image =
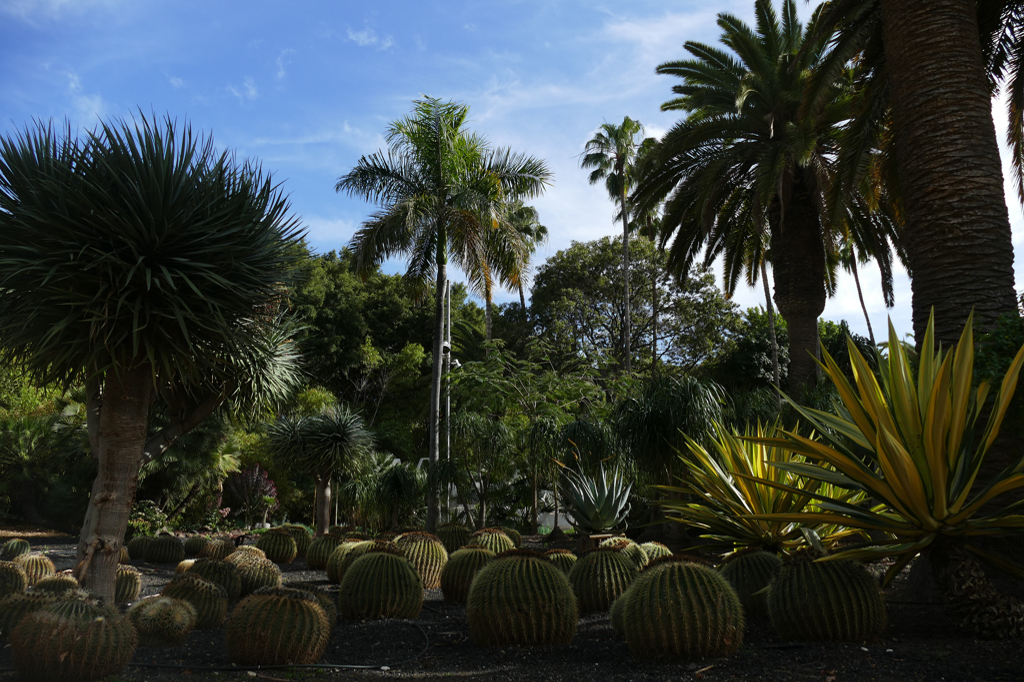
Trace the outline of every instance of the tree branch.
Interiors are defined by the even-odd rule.
[[[142,465],[146,464],[162,454],[173,445],[177,439],[200,424],[226,399],[232,388],[230,384],[225,384],[219,393],[210,394],[204,401],[190,409],[183,407],[173,410],[173,415],[171,423],[147,440],[143,454]]]

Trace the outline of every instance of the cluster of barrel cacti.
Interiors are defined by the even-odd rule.
[[[29,587],[33,586],[41,580],[56,574],[56,569],[53,563],[45,554],[39,553],[23,553],[13,558],[13,563],[23,569],[27,577]]]

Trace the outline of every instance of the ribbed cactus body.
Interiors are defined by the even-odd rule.
[[[279,567],[267,558],[253,557],[243,561],[235,563],[241,583],[241,595],[244,596],[252,593],[261,588],[268,587],[280,587],[282,583],[282,575]]]
[[[468,544],[472,535],[471,529],[463,524],[455,523],[448,523],[440,526],[437,530],[437,535],[445,546],[446,551],[451,554]]]
[[[392,618],[414,618],[419,615],[423,601],[423,588],[419,574],[414,566],[398,548],[372,547],[353,561],[345,572],[339,588],[338,599],[339,612],[342,618],[349,620]]]
[[[221,560],[200,558],[196,560],[190,570],[191,573],[211,581],[223,587],[230,601],[235,601],[241,596],[242,584],[238,569],[234,564]]]
[[[256,547],[264,552],[267,558],[277,564],[287,564],[293,562],[298,553],[296,542],[289,531],[282,529],[271,529],[265,533],[257,540]]]
[[[185,559],[185,551],[184,546],[181,540],[174,536],[168,535],[162,535],[156,537],[146,546],[145,551],[144,559],[147,563],[162,564],[177,564]]]
[[[498,528],[486,528],[474,532],[471,536],[470,544],[478,545],[487,548],[496,554],[515,549],[515,545],[505,532]]]
[[[615,633],[621,637],[625,637],[625,629],[623,621],[624,608],[630,591],[628,589],[623,593],[613,602],[609,612],[609,617],[612,628]]]
[[[412,532],[401,535],[394,542],[412,563],[420,575],[424,588],[430,589],[440,587],[440,574],[448,560],[448,554],[441,540],[432,534],[424,532]]]
[[[131,602],[135,600],[139,597],[141,590],[141,576],[138,570],[129,565],[119,564],[116,569],[115,586],[115,601],[117,605],[123,605]]]
[[[329,638],[331,629],[326,615],[315,597],[302,590],[276,588],[262,590],[243,599],[234,609],[226,627],[226,646],[230,660],[238,665],[260,665],[307,664],[315,663],[322,657]]]
[[[179,575],[186,572],[191,569],[194,564],[196,560],[194,559],[185,559],[177,564],[175,568],[175,574]]]
[[[122,545],[119,551],[119,555],[118,564],[127,564],[131,561],[131,557],[129,552],[126,546]]]
[[[355,530],[354,526],[339,526],[335,525],[328,528],[327,534],[340,538],[338,539],[344,538],[346,534]]]
[[[650,561],[645,551],[634,541],[624,537],[614,537],[606,540],[601,543],[600,547],[611,547],[619,550],[633,561],[638,570],[642,570]]]
[[[59,574],[39,580],[33,587],[33,590],[39,592],[48,592],[59,595],[79,589],[79,583],[72,575],[66,574]]]
[[[237,548],[231,540],[226,538],[217,538],[208,540],[204,545],[199,554],[199,557],[215,559],[224,559],[235,553]]]
[[[327,617],[329,625],[333,629],[337,622],[338,616],[337,601],[333,596],[322,591],[318,585],[311,583],[298,582],[294,583],[288,583],[282,587],[286,588],[305,591],[315,597]]]
[[[522,544],[522,536],[520,532],[512,527],[503,526],[499,529],[504,532],[509,538],[512,541],[515,548],[520,548]]]
[[[236,548],[234,552],[225,557],[224,560],[237,566],[246,561],[254,558],[267,559],[265,552],[253,545],[243,545]]]
[[[650,541],[652,542],[641,543],[640,547],[645,553],[648,559],[648,563],[657,559],[667,556],[672,556],[673,552],[665,545],[659,542]]]
[[[13,562],[24,570],[27,577],[29,587],[32,587],[42,579],[56,575],[56,570],[52,561],[42,553],[29,553],[19,555],[14,558]]]
[[[19,565],[11,561],[0,561],[0,599],[10,594],[24,593],[28,586],[28,578],[24,569]]]
[[[22,618],[32,612],[55,602],[59,595],[47,592],[22,592],[8,595],[0,600],[0,639],[9,637]]]
[[[569,550],[561,549],[552,549],[545,552],[544,556],[567,575],[578,560],[577,556]]]
[[[5,561],[11,561],[17,556],[31,552],[31,547],[29,542],[20,538],[14,538],[5,542],[0,550],[0,560]]]
[[[344,542],[337,547],[328,561],[326,570],[328,582],[340,585],[348,568],[353,562],[371,549],[380,548],[386,548],[397,549],[397,545],[391,541],[373,540],[371,541],[360,541]]]
[[[130,622],[113,608],[101,605],[80,591],[81,598],[58,601],[24,617],[10,636],[14,663],[24,679],[35,681],[85,682],[104,678],[125,669],[137,646],[136,632]]]
[[[566,576],[539,553],[517,550],[501,555],[480,570],[472,582],[467,602],[467,614],[470,634],[473,642],[479,646],[532,645],[549,645],[568,644],[575,636],[578,617],[576,598]]]
[[[150,543],[154,538],[150,536],[135,536],[126,545],[131,560],[136,561],[144,560],[146,549]]]
[[[173,579],[162,589],[161,595],[189,602],[195,608],[197,616],[195,628],[201,630],[216,628],[225,620],[227,614],[228,600],[226,591],[219,585],[189,572]]]
[[[306,562],[308,567],[313,570],[324,570],[332,552],[341,544],[342,538],[331,535],[324,535],[312,541],[306,552]]]
[[[860,641],[873,640],[879,636],[886,624],[886,611],[883,598],[874,578],[859,564],[844,560],[815,563],[813,553],[803,552],[789,558],[771,583],[768,598],[768,609],[773,626],[782,638],[792,640]]]
[[[194,557],[199,556],[209,539],[204,536],[195,535],[187,538],[183,542],[185,554],[190,557]]]
[[[383,531],[376,534],[372,539],[378,540],[391,541],[395,541],[401,534],[390,531]]]
[[[621,551],[612,547],[600,547],[581,555],[568,574],[568,579],[576,596],[581,614],[608,610],[612,604],[629,586],[636,577],[638,572],[635,562]]]
[[[281,526],[291,534],[296,543],[297,554],[297,558],[304,558],[313,539],[311,532],[304,526],[295,524],[288,524]]]
[[[191,603],[185,600],[160,595],[147,598],[138,602],[128,610],[127,616],[137,630],[142,646],[176,646],[183,643],[197,623],[197,611]]]
[[[767,587],[782,568],[783,562],[779,556],[765,551],[743,551],[735,554],[718,567],[718,571],[729,581],[739,596],[748,617],[762,617],[767,615],[767,593],[761,591]]]
[[[493,560],[496,555],[489,550],[479,547],[468,547],[454,552],[442,570],[440,577],[440,585],[445,603],[462,604],[466,603],[472,581],[478,571]]]
[[[736,651],[742,643],[744,628],[743,612],[739,598],[727,580],[710,568],[688,562],[667,558],[656,562],[640,574],[625,596],[623,605],[616,615],[632,654],[638,658],[678,657],[696,659],[724,656]]]

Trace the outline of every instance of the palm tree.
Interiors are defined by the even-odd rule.
[[[589,176],[590,185],[603,180],[609,195],[619,208],[618,216],[623,222],[623,267],[625,316],[623,322],[624,346],[624,366],[626,374],[631,374],[631,344],[629,262],[629,230],[631,207],[629,196],[635,181],[637,163],[641,147],[645,142],[643,125],[626,116],[621,125],[603,123],[594,137],[586,143],[581,163],[583,169],[594,169]]]
[[[520,264],[521,274],[519,279],[518,290],[522,312],[526,316],[526,307],[524,289],[530,270],[530,261],[539,246],[547,242],[549,234],[548,228],[539,222],[539,214],[534,207],[525,205],[521,200],[511,205],[509,219],[513,227],[522,237],[526,248],[524,252],[524,261]]]
[[[479,217],[488,216],[491,230],[512,232],[503,210],[511,200],[539,195],[552,179],[545,162],[504,149],[492,149],[483,137],[466,130],[469,106],[428,97],[414,102],[413,114],[392,123],[387,132],[388,151],[361,157],[353,169],[337,181],[336,190],[365,198],[383,206],[357,232],[352,241],[359,269],[365,272],[384,259],[399,254],[409,256],[406,278],[424,287],[432,274],[435,278],[435,320],[429,429],[429,457],[427,499],[427,529],[434,530],[438,517],[436,481],[444,325],[443,302],[449,257],[466,272],[476,263],[486,262],[484,254],[486,230]]]
[[[141,465],[167,448],[226,401],[281,396],[298,384],[297,357],[286,335],[274,334],[277,308],[299,252],[300,231],[279,188],[252,162],[239,163],[229,154],[216,152],[210,139],[195,138],[188,124],[151,121],[141,115],[139,120],[104,122],[80,141],[70,128],[41,124],[0,141],[0,360],[25,366],[42,380],[85,384],[89,444],[98,467],[79,546],[80,580],[91,590],[112,601],[115,572]],[[168,424],[155,435],[148,432],[151,405],[159,399],[167,408]]]
[[[283,416],[267,427],[267,440],[270,452],[282,463],[308,472],[314,477],[316,488],[315,521],[318,536],[324,534],[330,525],[331,481],[340,475],[350,463],[374,448],[373,435],[366,429],[362,417],[342,405],[328,408],[319,414],[295,417]]]

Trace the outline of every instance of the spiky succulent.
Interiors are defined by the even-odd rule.
[[[20,538],[13,538],[6,541],[0,549],[0,560],[5,561],[11,561],[17,556],[31,552],[31,547],[29,542]]]
[[[716,569],[727,579],[736,591],[742,602],[745,613],[749,616],[759,617],[767,615],[767,594],[765,590],[781,569],[784,561],[777,555],[755,549],[749,549],[735,553]]]
[[[28,578],[24,569],[19,565],[11,561],[0,561],[0,599],[10,594],[21,593],[27,589],[28,585]]]
[[[45,554],[39,553],[29,553],[16,556],[12,561],[24,570],[28,580],[29,587],[33,586],[42,579],[56,575],[56,570],[54,564]]]
[[[437,529],[437,535],[441,540],[449,554],[453,553],[457,550],[468,544],[472,535],[472,530],[464,524],[456,523],[449,523],[441,525]]]
[[[146,548],[153,539],[151,536],[135,536],[128,542],[126,546],[131,560],[136,561],[144,560]]]
[[[298,556],[297,544],[290,531],[282,528],[276,528],[266,532],[257,540],[256,547],[264,552],[267,558],[277,564],[289,564]]]
[[[342,618],[349,620],[392,618],[415,618],[419,615],[423,601],[423,586],[418,571],[399,548],[378,545],[369,548],[354,560],[344,573],[338,593],[339,612]]]
[[[291,534],[296,543],[297,554],[297,558],[304,558],[313,539],[311,531],[304,526],[296,524],[288,524],[281,526]]]
[[[440,579],[440,585],[445,603],[463,604],[466,602],[472,581],[478,571],[495,558],[495,553],[485,548],[479,547],[467,547],[456,551],[451,555],[441,572]]]
[[[326,615],[330,626],[333,629],[337,622],[338,618],[337,600],[330,595],[326,593],[317,585],[313,583],[303,582],[286,583],[283,587],[292,589],[305,591],[315,597]],[[263,588],[256,593],[258,593],[264,590],[268,590],[273,588]]]
[[[254,557],[235,563],[241,583],[241,596],[250,594],[263,587],[280,587],[282,583],[282,574],[278,566],[266,558]]]
[[[128,610],[127,616],[137,630],[142,646],[174,646],[181,645],[195,627],[197,620],[197,612],[194,606],[188,601],[162,595],[157,595],[139,601]]]
[[[505,532],[499,528],[485,528],[474,532],[471,537],[470,544],[482,546],[490,550],[496,554],[515,549],[515,545]]]
[[[236,548],[234,551],[223,559],[237,566],[246,561],[253,558],[268,559],[264,551],[252,545],[243,545]]]
[[[199,556],[209,539],[204,536],[194,535],[185,539],[183,543],[186,555],[190,557],[194,557]]]
[[[222,560],[200,558],[195,562],[189,572],[213,582],[224,588],[228,596],[229,601],[235,601],[240,597],[242,589],[242,581],[237,567],[232,563]]]
[[[667,546],[659,542],[651,541],[640,545],[641,549],[647,554],[648,559],[648,563],[656,559],[672,555],[673,553]]]
[[[20,592],[10,594],[0,600],[0,639],[9,637],[15,627],[25,615],[57,601],[58,595],[48,592]]]
[[[635,562],[620,550],[612,547],[600,547],[582,554],[569,572],[568,579],[576,596],[579,608],[581,614],[609,610],[613,602],[627,589],[638,573]]]
[[[138,598],[141,592],[141,576],[138,570],[129,565],[119,564],[116,569],[115,586],[115,601],[117,605],[123,605],[131,602]]]
[[[373,540],[355,541],[342,543],[332,554],[327,566],[327,577],[330,582],[336,584],[341,583],[348,568],[354,561],[372,549],[379,548],[397,549],[397,545],[391,541]]]
[[[581,533],[592,534],[611,531],[624,525],[630,510],[629,497],[631,490],[631,484],[626,484],[620,473],[615,472],[609,481],[602,464],[598,476],[590,477],[567,467],[563,469],[566,477],[569,500],[568,511],[572,525]]]
[[[185,550],[182,541],[178,538],[172,535],[161,535],[152,539],[145,549],[144,559],[147,563],[164,564],[177,564],[185,559]]]
[[[563,549],[552,549],[545,552],[544,556],[567,575],[575,564],[578,559],[576,555],[569,550]]]
[[[195,628],[201,630],[216,628],[225,620],[227,614],[228,602],[227,594],[223,587],[207,579],[194,575],[189,572],[173,579],[161,590],[161,595],[189,602],[195,608],[197,616]]]
[[[236,546],[229,538],[216,538],[207,540],[199,554],[199,557],[215,559],[224,559],[236,552]]]
[[[649,563],[649,558],[644,550],[637,543],[630,539],[625,537],[612,537],[601,542],[600,546],[605,547],[611,547],[620,550],[634,562],[640,571]]]
[[[342,538],[328,534],[314,539],[306,551],[306,563],[309,568],[315,570],[324,570],[332,552],[343,542]]]
[[[448,554],[441,540],[434,535],[424,532],[411,532],[399,536],[394,542],[414,565],[422,580],[424,588],[430,589],[440,587],[440,574],[448,560]]]
[[[506,526],[501,526],[500,528],[512,541],[515,548],[520,548],[522,544],[522,534],[514,528]]]
[[[119,551],[119,555],[118,564],[128,564],[132,560],[129,552],[126,546],[122,545]]]
[[[236,606],[227,622],[225,642],[229,657],[233,663],[240,665],[262,665],[309,664],[317,662],[322,656],[330,636],[331,628],[328,618],[315,596],[303,590],[277,587],[261,589],[245,598]]]
[[[80,587],[78,581],[70,574],[61,573],[42,579],[35,584],[32,589],[37,592],[50,592],[59,595],[77,590]]]

